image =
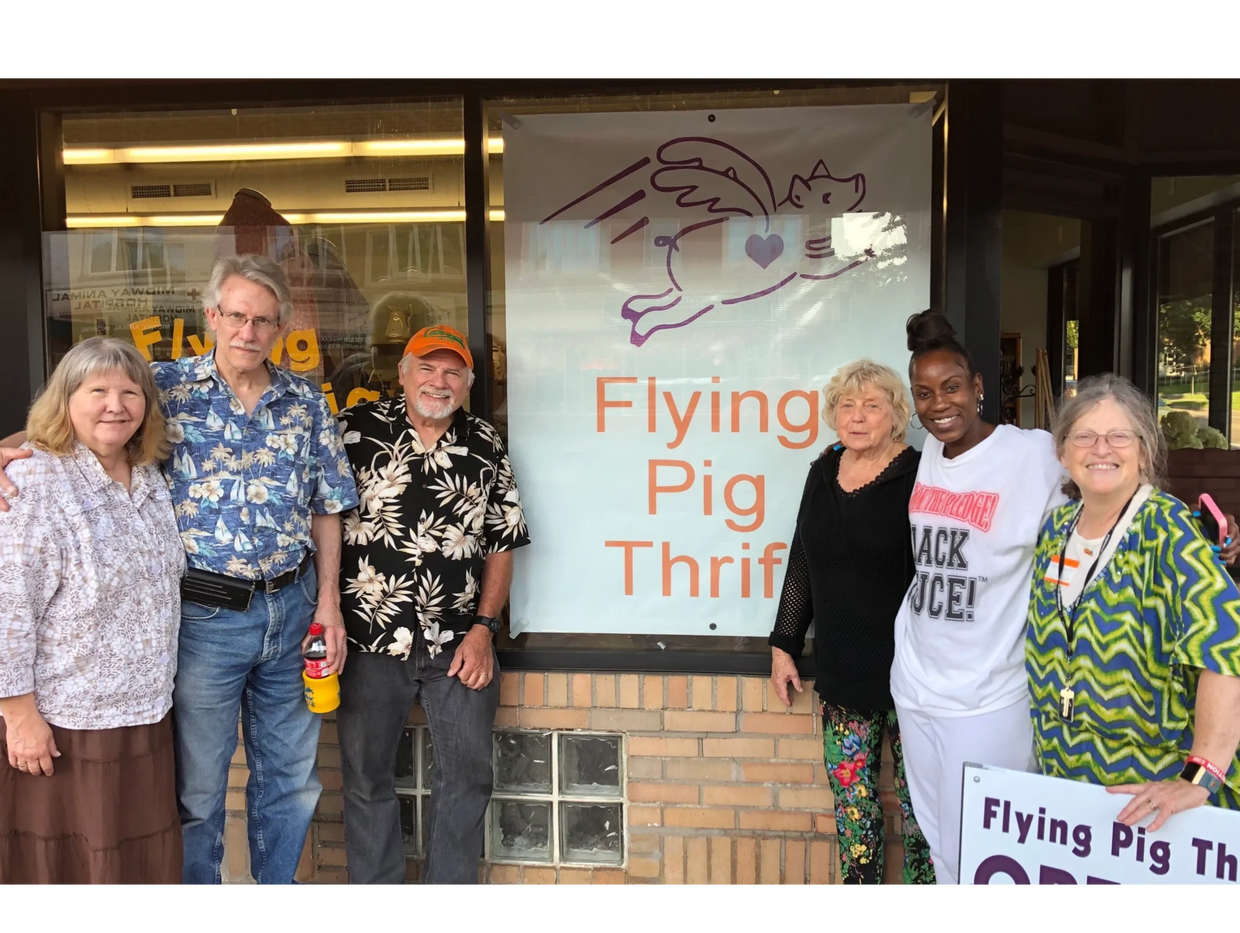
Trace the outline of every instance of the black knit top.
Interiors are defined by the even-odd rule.
[[[874,480],[852,492],[845,492],[838,483],[838,470],[844,447],[838,444],[824,452],[811,466],[800,506],[775,626],[767,642],[796,657],[801,654],[811,621],[815,629],[816,690],[825,703],[857,710],[886,710],[894,708],[889,683],[894,651],[894,620],[915,571],[910,539],[908,506],[915,482],[921,453],[910,447],[899,453]]]

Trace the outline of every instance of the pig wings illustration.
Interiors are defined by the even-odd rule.
[[[630,327],[630,342],[639,348],[658,331],[686,327],[718,306],[737,305],[775,293],[795,281],[821,281],[836,278],[875,257],[872,248],[848,258],[837,258],[830,234],[786,243],[788,230],[811,230],[810,225],[784,223],[789,216],[810,215],[821,221],[833,215],[858,212],[867,192],[864,174],[835,177],[819,159],[804,176],[796,174],[778,191],[764,167],[739,149],[719,139],[681,136],[659,146],[654,156],[639,159],[542,219],[543,225],[582,205],[590,219],[583,224],[587,229],[624,212],[626,219],[642,209],[643,215],[610,240],[612,245],[648,229],[652,214],[660,218],[675,217],[676,233],[652,236],[655,252],[662,251],[666,278],[645,292],[627,296],[619,312]],[[743,247],[744,258],[732,260],[725,276],[720,273],[721,243]]]

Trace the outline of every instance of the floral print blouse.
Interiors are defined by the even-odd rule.
[[[171,707],[180,619],[179,581],[186,567],[168,488],[156,465],[133,468],[130,492],[109,477],[89,449],[78,443],[73,454],[61,457],[36,450],[30,459],[13,461],[5,470],[20,490],[8,513],[0,513],[0,697],[34,694],[38,710],[47,722],[67,729],[92,730],[151,724],[160,721]]]
[[[354,406],[341,413],[345,448],[359,488],[359,506],[344,516],[341,601],[351,647],[408,659],[419,643],[432,658],[456,643],[473,624],[487,555],[526,546],[529,539],[514,476],[501,438],[490,424],[460,409],[445,434],[428,450],[407,418],[404,395]]]
[[[310,514],[335,514],[356,506],[356,491],[336,422],[321,391],[300,377],[269,365],[272,382],[249,415],[219,374],[212,354],[153,364],[173,451],[165,466],[188,563],[195,568],[248,580],[271,579],[297,567],[312,548]]]

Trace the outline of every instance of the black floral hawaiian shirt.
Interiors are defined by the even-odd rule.
[[[418,638],[431,657],[454,647],[473,624],[486,556],[528,545],[529,538],[512,470],[501,438],[489,423],[460,409],[445,434],[428,450],[407,418],[404,395],[354,405],[340,414],[345,449],[357,483],[359,506],[344,515],[341,586],[342,610],[352,647],[408,659]]]

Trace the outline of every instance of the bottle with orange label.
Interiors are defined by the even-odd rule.
[[[315,713],[326,713],[335,710],[340,704],[339,679],[336,673],[324,674],[327,664],[327,648],[321,623],[312,622],[309,629],[310,641],[303,655],[305,663],[303,674],[305,700],[309,709]]]

